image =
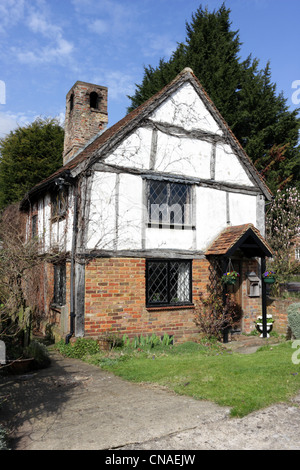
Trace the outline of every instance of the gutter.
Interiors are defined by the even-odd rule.
[[[74,285],[75,273],[75,255],[77,236],[77,217],[78,197],[77,186],[74,186],[74,204],[73,227],[72,240],[71,257],[71,261],[70,284],[70,329],[69,333],[65,336],[65,344],[69,344],[70,338],[75,334],[75,319],[76,315],[75,310],[75,289]]]

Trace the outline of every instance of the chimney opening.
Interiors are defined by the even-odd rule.
[[[99,109],[99,97],[97,93],[95,92],[91,92],[90,95],[90,107],[94,109]]]
[[[70,113],[73,109],[74,105],[74,94],[72,93],[70,97],[70,108],[69,106]]]

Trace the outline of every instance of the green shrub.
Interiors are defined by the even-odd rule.
[[[0,425],[0,450],[9,450],[8,446],[7,448],[8,440],[8,434],[7,430]]]
[[[290,305],[287,310],[288,316],[288,323],[292,332],[293,336],[297,339],[300,339],[300,303],[296,303]]]
[[[88,355],[92,355],[98,353],[100,349],[97,341],[90,338],[78,338],[75,343],[66,344],[62,341],[58,342],[56,346],[57,348],[63,355],[68,357],[81,359]]]
[[[34,359],[34,368],[44,368],[49,366],[51,362],[48,352],[48,351],[47,347],[43,344],[35,340],[33,340],[25,350],[24,353],[25,357],[29,357],[27,358],[33,357]]]
[[[123,336],[123,345],[128,348],[137,349],[150,349],[154,348],[158,346],[169,346],[173,344],[173,336],[169,336],[168,334],[164,334],[161,338],[153,333],[151,336],[145,336],[141,335],[135,337],[130,341],[126,335]]]

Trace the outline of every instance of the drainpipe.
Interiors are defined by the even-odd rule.
[[[78,198],[77,189],[74,185],[74,201],[73,224],[72,242],[71,255],[71,261],[70,284],[70,332],[66,335],[65,339],[65,343],[68,344],[75,331],[75,316],[76,318],[75,309],[75,291],[74,287],[75,269],[75,254],[76,246],[77,224],[77,212]]]

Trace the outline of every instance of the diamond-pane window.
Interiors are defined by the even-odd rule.
[[[191,186],[186,184],[162,181],[148,180],[148,222],[156,224],[177,226],[192,225]]]
[[[147,306],[164,305],[184,305],[192,303],[191,274],[191,260],[149,260],[147,263],[146,271],[147,285]]]
[[[58,218],[64,217],[66,214],[68,198],[68,193],[66,188],[61,188],[63,189],[59,189],[52,194],[51,199],[51,217],[55,219]]]

